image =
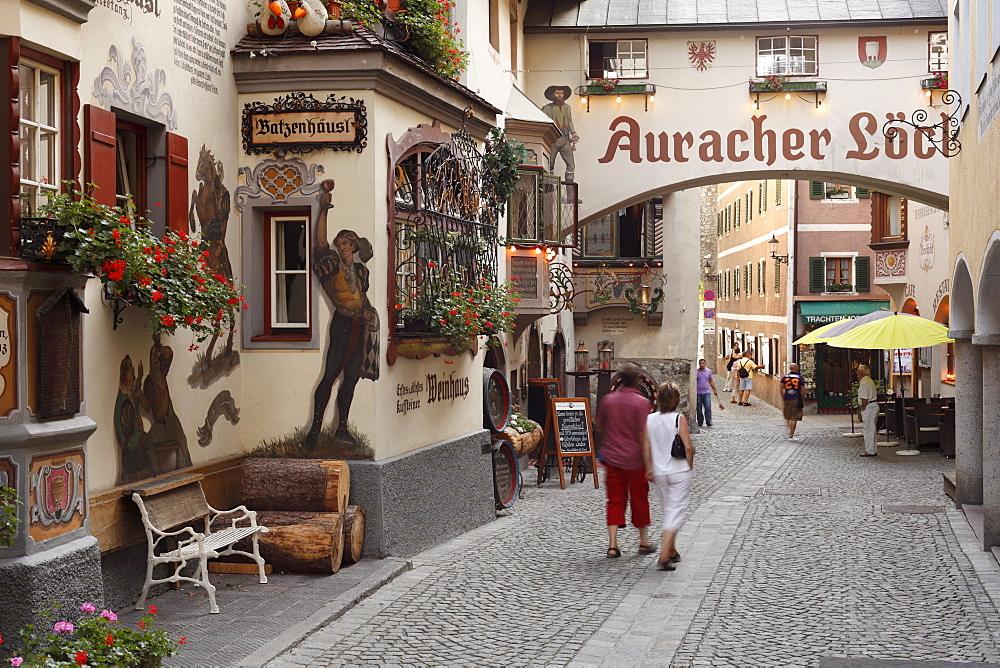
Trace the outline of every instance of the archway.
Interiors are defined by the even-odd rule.
[[[900,310],[901,313],[920,315],[919,307],[917,306],[916,301],[909,297],[903,304]]]
[[[559,379],[563,387],[567,388],[565,379],[566,363],[566,346],[564,337],[562,331],[556,333],[553,345],[552,354],[552,368],[550,374],[551,377]]]
[[[977,299],[978,308],[976,314],[976,321],[975,332],[978,337],[1000,335],[1000,300],[996,297],[1000,289],[1000,232],[995,232],[987,245],[980,277]]]
[[[963,255],[958,255],[951,283],[950,308],[950,320],[949,327],[954,332],[966,332],[962,336],[970,339],[975,327],[975,302],[973,285],[968,265]]]
[[[533,326],[527,330],[525,334],[528,338],[528,347],[526,377],[521,382],[526,384],[528,379],[541,377],[542,371],[542,357],[539,331]]]

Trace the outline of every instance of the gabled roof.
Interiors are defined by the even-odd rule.
[[[947,23],[947,0],[534,0],[528,7],[524,23],[527,29],[558,29],[662,27],[752,26],[756,24],[819,23],[884,22],[932,22]]]

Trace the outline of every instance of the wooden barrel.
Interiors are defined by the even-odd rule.
[[[517,458],[512,445],[508,439],[504,438],[494,439],[493,446],[493,475],[496,506],[498,510],[511,507],[517,499],[520,489],[520,482]]]
[[[495,433],[500,433],[507,425],[511,411],[511,399],[509,387],[505,375],[498,370],[484,367],[483,375],[484,427]]]

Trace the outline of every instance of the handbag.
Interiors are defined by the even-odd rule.
[[[727,371],[731,371],[736,358],[730,357],[727,363],[726,368]]]
[[[671,457],[681,459],[686,458],[686,447],[679,433],[679,413],[676,419],[676,426],[678,430],[674,438],[671,449]]]

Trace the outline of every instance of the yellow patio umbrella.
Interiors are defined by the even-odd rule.
[[[859,317],[849,317],[822,326],[804,335],[804,336],[793,342],[793,345],[806,344],[811,344],[820,342],[824,342],[828,339],[851,330],[859,325],[892,315],[892,311],[882,310],[878,310]]]
[[[844,332],[828,338],[823,338],[822,342],[834,347],[864,349],[902,349],[926,347],[944,343],[950,343],[955,341],[947,335],[948,330],[946,326],[938,322],[913,314],[894,313],[866,322],[859,323]]]
[[[827,332],[836,326],[851,321],[850,317],[833,322],[828,323],[808,332],[797,340],[793,341],[793,345],[808,344],[812,344],[817,343],[827,335]]]

